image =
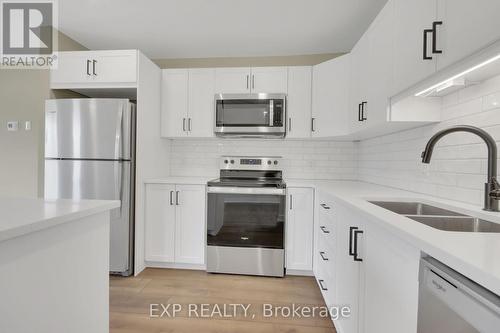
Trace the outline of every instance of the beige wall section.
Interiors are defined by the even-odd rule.
[[[253,57],[242,57],[226,58],[222,57],[218,58],[192,58],[170,59],[158,59],[152,60],[161,68],[195,68],[218,67],[248,67],[271,66],[299,66],[314,65],[336,57],[342,55],[342,53],[330,53],[326,54],[303,55],[285,56]]]
[[[43,141],[44,136],[43,121],[44,106],[45,100],[52,96],[49,87],[49,70],[28,70],[0,69],[0,99],[1,103],[0,112],[0,195],[21,196],[37,196],[42,194],[43,176]],[[59,50],[82,50],[86,48],[60,32],[59,35]],[[19,121],[19,132],[7,132],[7,121]],[[32,131],[24,131],[24,121],[32,121]]]

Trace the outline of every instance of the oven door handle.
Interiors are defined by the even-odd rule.
[[[238,187],[227,187],[207,186],[207,193],[230,194],[254,194],[258,195],[260,194],[271,195],[285,195],[286,190],[279,188],[260,188]]]

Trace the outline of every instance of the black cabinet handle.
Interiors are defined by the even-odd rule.
[[[432,56],[428,56],[427,53],[427,47],[428,41],[427,37],[429,33],[433,33],[433,30],[431,29],[424,29],[423,34],[423,60],[432,60]]]
[[[318,282],[320,286],[321,290],[325,291],[329,290],[323,285],[324,280],[320,279],[318,279]]]
[[[314,132],[315,132],[315,118],[311,118],[311,131]]]
[[[97,60],[94,60],[92,61],[93,65],[93,75],[96,75],[97,77],[96,68]]]
[[[354,233],[354,237],[353,235],[354,241],[354,261],[363,261],[363,259],[359,258],[358,255],[359,255],[358,250],[358,236],[359,234],[363,234],[363,231],[361,230],[355,230]]]
[[[353,231],[358,229],[358,227],[354,227],[352,225],[349,229],[349,254],[350,256],[354,256],[355,254],[353,250]]]
[[[367,117],[365,115],[365,105],[367,105],[367,102],[365,101],[361,103],[361,121],[363,121],[367,120]]]
[[[324,226],[320,226],[320,230],[321,229],[323,233],[327,234],[331,232],[325,229],[327,228]]]
[[[327,209],[325,210],[329,210],[331,208],[325,204],[321,204],[322,208]]]
[[[91,75],[90,70],[90,62],[92,61],[88,60],[87,59],[86,70],[88,76],[89,76]]]
[[[328,258],[324,256],[325,254],[325,252],[321,251],[319,253],[322,259],[322,260],[326,261],[330,260]]]
[[[173,192],[175,191],[170,191],[170,205],[173,205]]]
[[[293,196],[294,195],[290,194],[290,202],[289,209],[292,210],[293,208]]]
[[[179,191],[176,191],[176,205],[179,205]]]
[[[442,54],[443,52],[442,50],[438,50],[437,47],[437,26],[441,25],[444,23],[441,21],[434,21],[432,27],[432,53],[435,54]]]
[[[363,121],[362,118],[362,103],[359,103],[358,106],[358,121]]]

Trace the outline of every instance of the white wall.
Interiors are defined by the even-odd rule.
[[[421,163],[420,155],[432,134],[439,130],[450,126],[463,124],[477,126],[486,130],[498,141],[500,141],[500,75],[478,85],[469,87],[445,97],[442,103],[442,123],[405,131],[362,141],[358,143],[358,172],[360,180],[409,190],[478,205],[483,205],[483,190],[486,179],[487,161],[487,149],[482,140],[472,134],[462,133],[455,133],[443,138],[436,146],[431,163],[428,167]]]
[[[284,157],[283,164],[284,176],[288,178],[319,179],[356,179],[356,150],[355,143],[349,142],[316,141],[258,140],[241,140],[221,139],[205,140],[177,139],[172,141],[171,152],[171,176],[202,176],[217,177],[219,172],[219,159],[221,155],[235,155],[280,156]]]

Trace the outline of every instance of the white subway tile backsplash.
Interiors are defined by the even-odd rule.
[[[284,176],[288,178],[353,180],[357,179],[357,164],[356,143],[352,142],[289,140],[208,140],[174,139],[171,146],[171,176],[189,176],[194,175],[198,176],[217,177],[219,172],[219,159],[221,155],[239,155],[248,156],[252,155],[263,156],[283,156],[283,164]]]
[[[428,167],[421,163],[420,154],[423,150],[428,139],[437,131],[455,125],[471,125],[485,129],[498,143],[500,138],[500,82],[500,75],[480,84],[452,93],[442,99],[442,122],[435,124],[358,142],[358,179],[365,181],[385,185],[478,205],[482,205],[487,166],[487,150],[483,140],[472,134],[464,133],[451,134],[440,140],[434,151],[431,163]]]

